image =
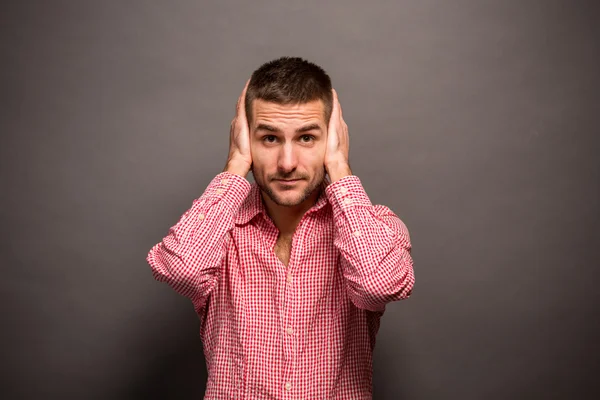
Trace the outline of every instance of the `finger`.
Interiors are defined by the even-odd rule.
[[[340,102],[339,101],[339,96],[337,94],[337,90],[336,93],[335,100],[337,104],[337,106],[339,111],[340,119],[342,119],[343,113],[342,107]]]
[[[250,79],[248,79],[245,84],[244,88],[241,94],[238,99],[236,106],[236,110],[239,110],[240,106],[245,100],[245,98],[248,86],[249,86]]]
[[[250,79],[248,79],[245,84],[244,88],[240,96],[239,100],[240,104],[243,104],[245,101],[246,93],[249,85]]]
[[[332,117],[337,117],[337,115],[339,112],[339,105],[337,93],[332,87],[333,100]]]
[[[249,85],[250,79],[248,79],[243,90],[239,100],[238,113],[243,120],[246,121],[246,116],[245,103],[246,93]]]

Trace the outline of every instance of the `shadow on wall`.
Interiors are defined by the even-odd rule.
[[[407,392],[404,388],[405,384],[396,380],[403,380],[410,376],[409,366],[401,359],[395,358],[396,349],[393,351],[388,351],[380,345],[376,346],[375,352],[378,354],[374,357],[373,374],[373,399],[383,399],[408,400],[409,396]],[[398,347],[400,343],[396,343],[395,346]]]
[[[152,341],[145,348],[152,354],[143,358],[150,360],[144,371],[140,371],[140,379],[124,390],[126,394],[123,398],[135,400],[162,399],[203,399],[206,386],[207,373],[201,340],[198,333],[199,321],[192,312],[191,318],[196,318],[197,322],[190,324],[190,309],[185,309],[177,320],[181,322],[166,326],[154,331]],[[178,332],[176,335],[171,332]]]
[[[405,338],[406,331],[396,322],[406,318],[401,307],[405,305],[400,302],[387,305],[387,310],[382,319],[373,355],[373,399],[382,399],[405,400],[412,399],[415,394],[412,390],[415,384],[414,380],[419,376],[415,365],[411,364],[410,355]]]

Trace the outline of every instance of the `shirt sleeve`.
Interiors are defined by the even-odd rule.
[[[386,303],[406,299],[411,295],[415,280],[409,233],[404,223],[387,206],[372,204],[357,176],[351,175],[342,178],[326,187],[326,194],[332,207],[335,227],[334,244],[340,253],[342,267],[350,299],[358,308],[374,311],[384,311]]]
[[[216,285],[221,272],[229,240],[229,232],[234,228],[234,218],[239,208],[249,193],[251,185],[244,177],[227,172],[222,172],[213,179],[204,192],[180,218],[176,225],[170,228],[166,237],[152,247],[147,256],[147,261],[152,269],[153,277],[158,281],[167,283],[178,293],[191,299],[197,308],[203,307],[209,295]]]

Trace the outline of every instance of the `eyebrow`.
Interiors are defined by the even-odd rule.
[[[274,126],[263,123],[259,123],[257,126],[256,130],[264,130],[277,133],[281,132],[281,130]],[[317,130],[321,131],[321,130],[320,126],[316,123],[311,123],[313,124],[306,125],[296,130],[297,133],[300,133],[309,131],[313,130]]]

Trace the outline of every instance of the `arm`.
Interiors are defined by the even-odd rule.
[[[332,89],[333,107],[328,129],[327,146],[324,165],[333,182],[326,188],[326,194],[332,206],[335,227],[334,236],[334,245],[341,253],[341,262],[349,296],[353,303],[359,308],[374,311],[383,311],[387,302],[409,298],[414,284],[413,261],[410,254],[411,246],[408,230],[404,224],[389,208],[379,205],[373,206],[358,177],[353,176],[348,162],[349,148],[348,126],[343,119],[341,106],[336,91]]]
[[[169,231],[167,236],[150,250],[147,257],[155,279],[162,282],[166,282],[176,291],[192,300],[196,309],[203,308],[208,297],[217,284],[224,262],[230,237],[229,233],[234,227],[234,218],[239,208],[249,193],[251,185],[245,178],[252,166],[249,138],[249,129],[243,105],[249,81],[248,80],[237,102],[236,114],[231,124],[229,154],[225,169],[212,180],[202,196],[194,201],[192,206]]]
[[[159,281],[168,283],[176,292],[191,299],[197,307],[202,307],[211,291],[215,288],[222,269],[229,239],[229,232],[234,228],[234,216],[250,190],[250,183],[241,176],[225,171],[216,176],[210,183],[201,197],[195,200],[191,208],[185,212],[176,225],[170,228],[167,236],[153,247],[147,255],[147,260],[151,267],[154,278]]]
[[[387,207],[380,205],[373,206],[357,176],[349,175],[338,180],[327,186],[326,193],[332,206],[335,227],[334,236],[334,245],[340,252],[342,269],[347,282],[347,289],[352,302],[359,308],[374,311],[383,311],[387,303],[408,298],[411,294],[415,280],[414,276],[410,237],[405,224]]]

